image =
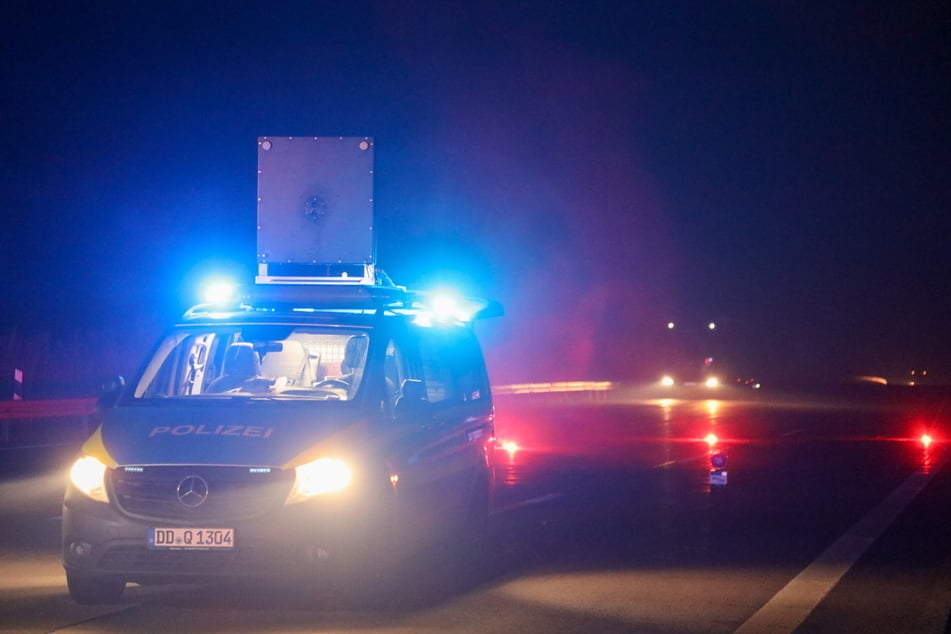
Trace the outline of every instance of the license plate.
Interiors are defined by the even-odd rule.
[[[165,549],[230,549],[234,547],[234,530],[230,528],[185,528],[177,527],[171,528],[158,527],[148,529],[148,548]]]

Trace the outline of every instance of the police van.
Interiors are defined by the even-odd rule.
[[[378,574],[394,558],[443,538],[478,541],[483,535],[493,492],[494,411],[487,371],[473,325],[476,320],[501,314],[501,307],[492,301],[442,298],[397,287],[365,261],[357,267],[337,264],[322,266],[319,275],[289,275],[272,265],[244,295],[191,308],[160,340],[134,379],[101,400],[100,423],[72,466],[63,509],[63,557],[70,595],[81,604],[117,601],[127,584],[288,576],[333,580],[337,575]]]

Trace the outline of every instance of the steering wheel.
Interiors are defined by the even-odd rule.
[[[320,381],[313,386],[316,389],[341,389],[347,391],[350,389],[350,385],[345,381],[337,379],[327,379]]]

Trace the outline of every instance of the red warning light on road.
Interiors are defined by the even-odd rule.
[[[924,447],[928,447],[932,444],[934,440],[932,436],[928,434],[921,434],[920,441]]]
[[[518,452],[520,448],[518,444],[514,441],[508,440],[504,440],[499,442],[499,446],[505,451],[507,452],[510,457],[512,457]]]

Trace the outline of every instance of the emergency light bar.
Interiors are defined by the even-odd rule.
[[[334,309],[349,308],[354,309],[377,309],[396,304],[407,304],[409,293],[403,287],[356,284],[351,285],[310,283],[284,283],[271,285],[265,284],[257,284],[252,287],[245,303],[253,308],[264,307]]]
[[[414,291],[390,283],[386,285],[318,283],[308,281],[302,283],[256,284],[241,290],[232,298],[224,302],[199,304],[185,313],[186,318],[226,316],[239,312],[258,311],[262,312],[385,311],[414,315],[426,323],[467,323],[475,320],[501,316],[504,311],[498,301],[464,297],[448,297],[443,294]],[[388,283],[389,278],[382,274]]]

